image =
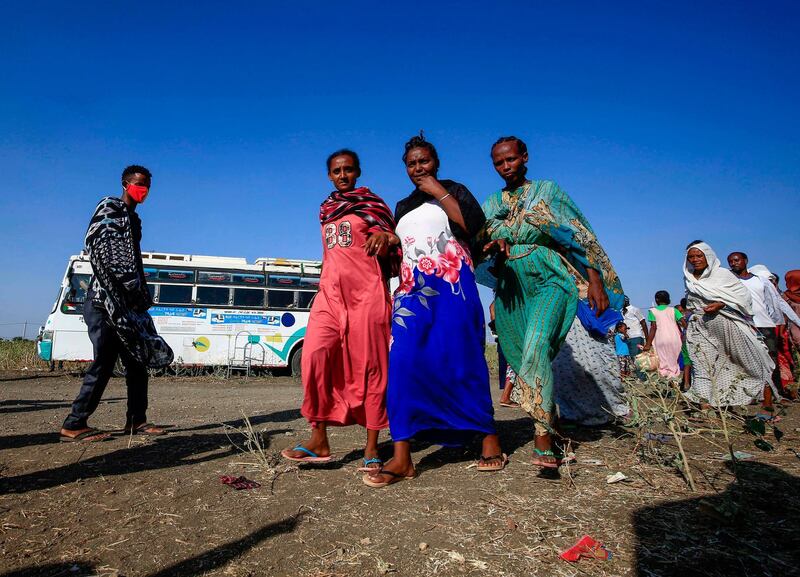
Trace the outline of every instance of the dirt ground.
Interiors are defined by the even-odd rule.
[[[281,462],[277,452],[304,439],[308,427],[299,414],[302,392],[298,382],[288,377],[221,380],[210,378],[158,378],[151,381],[149,419],[169,428],[169,434],[158,438],[115,436],[109,443],[59,444],[57,432],[81,380],[75,375],[7,373],[0,375],[0,576],[219,576],[502,575],[800,575],[800,458],[800,409],[788,405],[779,426],[785,435],[770,453],[756,449],[750,436],[740,432],[734,448],[754,454],[754,460],[739,462],[739,485],[719,449],[697,438],[687,448],[699,491],[693,494],[676,469],[639,459],[635,435],[620,427],[568,430],[578,463],[547,474],[528,463],[533,445],[531,423],[519,409],[497,409],[501,438],[511,461],[501,473],[478,473],[472,465],[478,445],[462,450],[416,446],[419,478],[379,490],[362,485],[358,471],[364,434],[356,427],[330,430],[336,461],[328,466],[294,466]],[[115,378],[90,424],[119,430],[125,418],[125,383]],[[584,560],[572,565],[557,556],[586,533],[603,542],[613,554],[611,560]],[[267,447],[267,464],[231,445],[245,439],[229,427],[242,427],[245,414]],[[237,491],[219,482],[222,475],[244,475],[263,484],[259,489]],[[621,471],[629,480],[607,485],[606,476]],[[387,433],[382,433],[384,455],[391,453]],[[663,450],[674,455],[669,440]]]

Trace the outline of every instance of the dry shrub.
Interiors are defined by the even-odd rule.
[[[36,345],[36,341],[17,339],[19,340],[0,340],[0,370],[41,370],[49,368],[49,364],[38,357]]]

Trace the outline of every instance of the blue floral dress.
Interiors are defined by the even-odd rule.
[[[495,430],[488,370],[484,355],[485,331],[483,309],[479,298],[468,241],[471,234],[480,230],[484,220],[480,207],[465,186],[450,181],[441,182],[459,202],[469,230],[463,231],[450,221],[438,201],[418,191],[398,204],[396,233],[401,239],[403,254],[399,287],[394,296],[387,401],[391,435],[394,441],[417,439],[443,445],[462,445],[478,434],[494,434]]]

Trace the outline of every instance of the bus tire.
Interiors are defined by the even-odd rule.
[[[302,350],[302,346],[295,350],[295,351],[292,355],[290,363],[291,371],[291,375],[296,378],[301,378]]]

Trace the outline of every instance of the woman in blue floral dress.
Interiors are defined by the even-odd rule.
[[[398,203],[395,214],[397,225],[395,243],[401,243],[403,254],[399,287],[394,297],[387,397],[387,407],[395,456],[377,473],[366,473],[363,479],[368,486],[381,487],[416,476],[410,449],[411,438],[447,446],[464,445],[477,435],[483,435],[482,453],[478,463],[478,471],[500,471],[508,460],[501,450],[494,422],[488,370],[484,355],[485,332],[483,310],[478,293],[469,245],[472,238],[483,226],[485,219],[480,205],[465,186],[449,180],[437,180],[439,162],[435,148],[421,137],[414,137],[407,144],[403,158],[409,177],[416,187],[410,195]]]

